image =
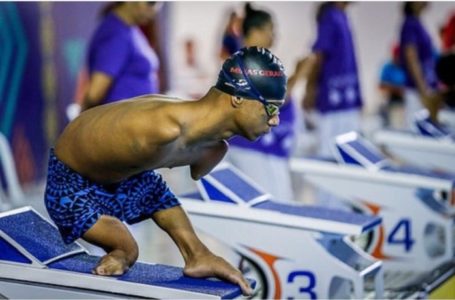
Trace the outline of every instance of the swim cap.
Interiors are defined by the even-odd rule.
[[[280,60],[267,49],[259,47],[249,47],[247,48],[242,48],[225,61],[219,73],[218,80],[215,86],[218,89],[230,95],[253,99],[266,103],[271,100],[284,100],[286,92],[287,77],[284,72],[284,68]]]

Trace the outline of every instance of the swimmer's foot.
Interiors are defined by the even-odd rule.
[[[115,250],[102,257],[98,264],[92,272],[94,274],[106,276],[117,275],[121,275],[128,271],[129,266],[125,252],[120,250]]]

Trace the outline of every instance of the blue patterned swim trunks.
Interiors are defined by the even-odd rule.
[[[113,190],[84,177],[68,167],[55,156],[53,148],[51,149],[49,158],[47,182],[45,194],[45,205],[50,216],[57,226],[65,243],[70,243],[83,236],[83,234],[95,224],[101,215],[109,215],[131,224],[150,218],[155,212],[180,205],[179,201],[169,189],[159,173],[152,171],[146,171],[131,177],[117,184]]]

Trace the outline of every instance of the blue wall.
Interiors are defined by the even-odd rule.
[[[45,176],[45,167],[48,149],[52,146],[56,138],[67,123],[65,112],[66,106],[73,102],[78,74],[83,63],[86,45],[97,22],[98,11],[106,3],[94,2],[0,2],[0,132],[6,135],[12,147],[19,178],[22,183],[38,181]]]

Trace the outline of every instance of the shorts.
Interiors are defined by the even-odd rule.
[[[102,214],[115,217],[129,224],[133,224],[149,218],[156,212],[180,205],[179,201],[169,189],[159,173],[152,171],[146,171],[130,177],[115,185],[115,189],[94,182],[84,177],[68,167],[54,155],[54,149],[51,149],[48,166],[48,173],[45,194],[45,205],[51,218],[57,226],[65,243],[69,244],[79,238],[98,221]]]

